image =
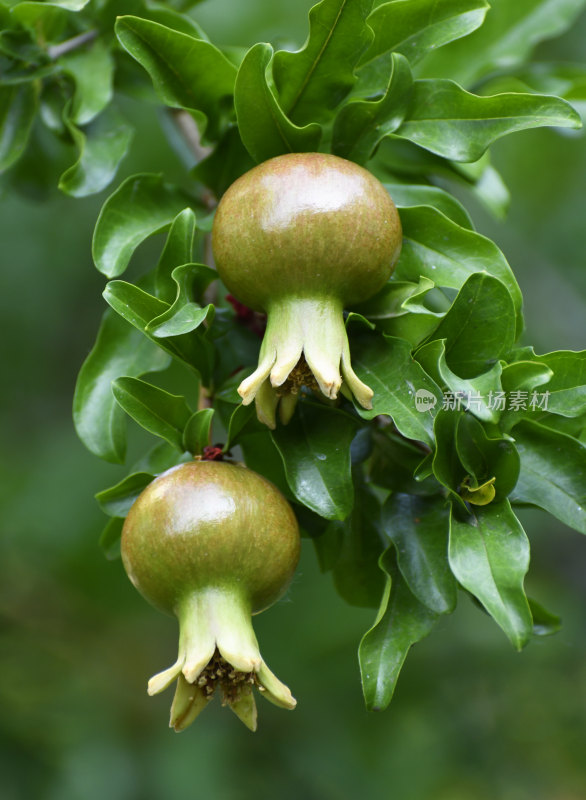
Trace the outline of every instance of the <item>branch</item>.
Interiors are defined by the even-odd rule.
[[[50,59],[54,61],[61,57],[63,55],[73,51],[94,40],[98,35],[98,30],[91,30],[55,45],[48,47],[47,52]]]

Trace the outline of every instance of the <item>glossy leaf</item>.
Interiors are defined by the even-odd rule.
[[[191,416],[191,412],[184,397],[171,394],[155,386],[139,379],[128,377],[120,377],[112,383],[112,391],[117,402],[126,412],[133,419],[147,431],[162,438],[177,447],[178,451],[183,451],[183,431]]]
[[[489,437],[480,422],[470,414],[464,414],[459,417],[456,432],[455,445],[462,464],[471,478],[470,485],[474,488],[481,486],[494,478],[494,501],[499,502],[505,499],[514,488],[519,476],[520,462],[519,455],[513,443],[507,439],[500,437]]]
[[[273,70],[281,106],[289,118],[299,125],[327,120],[335,109],[350,91],[355,81],[354,68],[362,55],[372,40],[372,32],[365,21],[372,7],[372,0],[322,0],[309,11],[309,36],[302,49],[295,52],[281,50],[275,54]]]
[[[161,177],[157,175],[142,174],[128,177],[105,202],[100,212],[93,235],[92,250],[94,261],[98,270],[108,277],[116,277],[123,273],[138,245],[155,233],[165,230],[180,211],[184,209],[188,201],[184,194],[164,184]]]
[[[96,342],[81,369],[77,380],[73,403],[73,414],[76,431],[80,439],[91,452],[108,461],[119,463],[124,461],[126,446],[124,415],[114,399],[111,388],[112,381],[123,375],[138,376],[148,372],[164,370],[170,363],[169,356],[146,339],[134,328],[111,311],[107,311],[103,318]]]
[[[457,84],[449,80],[419,80],[414,83],[409,107],[404,121],[395,133],[436,154],[455,161],[473,162],[480,158],[492,142],[510,133],[527,129],[548,126],[578,128],[582,126],[579,115],[566,101],[545,95],[509,93],[492,96],[479,96],[468,93]]]
[[[253,432],[262,430],[263,426],[258,420],[253,405],[245,406],[240,403],[231,413],[228,423],[227,437],[224,449],[225,453],[238,444],[241,436]]]
[[[98,192],[107,187],[113,179],[121,161],[125,157],[133,137],[133,130],[123,117],[112,109],[108,109],[103,113],[83,131],[70,122],[67,127],[79,151],[79,159],[60,176],[59,187],[65,193],[75,197],[84,197]]]
[[[196,226],[196,216],[191,208],[185,208],[176,216],[171,225],[166,242],[158,262],[155,273],[155,286],[157,296],[171,305],[176,298],[178,286],[172,276],[172,272],[175,268],[192,262],[193,249]]]
[[[470,276],[463,285],[450,309],[440,322],[433,335],[437,339],[445,339],[445,355],[447,366],[461,378],[472,378],[485,372],[496,364],[503,354],[507,353],[514,343],[516,322],[515,309],[511,296],[506,286],[499,280],[483,272],[479,272]]]
[[[458,494],[463,480],[466,478],[466,471],[461,462],[455,445],[458,422],[464,412],[459,410],[440,409],[436,415],[434,427],[435,439],[435,451],[432,461],[433,474],[440,483],[452,492],[454,497],[460,505],[464,507]]]
[[[146,487],[152,482],[154,475],[146,472],[136,472],[127,476],[115,485],[107,489],[98,492],[95,497],[103,512],[112,517],[125,518],[134,502]]]
[[[360,67],[391,51],[402,53],[413,65],[429,51],[436,49],[458,38],[464,37],[482,25],[489,6],[485,0],[407,0],[392,0],[377,7],[368,18],[368,23],[374,33],[374,41],[362,60]]]
[[[166,105],[203,113],[208,121],[206,134],[213,139],[219,131],[221,120],[229,106],[234,89],[236,69],[220,51],[208,41],[188,35],[148,20],[130,16],[118,17],[115,27],[116,34],[121,44],[148,72],[158,95]]]
[[[201,455],[204,448],[210,444],[210,439],[211,429],[214,413],[214,408],[205,408],[199,410],[192,414],[185,425],[183,435],[182,448],[195,455]]]
[[[327,519],[342,520],[351,512],[354,496],[350,466],[350,446],[356,431],[356,423],[351,417],[341,412],[302,402],[298,406],[294,416],[287,426],[281,426],[272,432],[273,440],[282,458],[290,489],[299,502]]]
[[[109,560],[115,560],[120,558],[120,541],[124,520],[121,518],[111,518],[101,533],[99,540],[99,544],[103,551],[105,556]]]
[[[88,4],[89,0],[50,0],[52,1],[46,4],[56,6],[75,12],[81,10]]]
[[[352,365],[360,379],[374,391],[373,408],[369,410],[357,407],[358,413],[365,419],[372,419],[382,413],[391,416],[396,427],[407,438],[423,441],[429,445],[433,444],[433,423],[436,402],[441,402],[441,393],[437,386],[411,356],[409,343],[403,340],[376,334],[363,334],[352,339]],[[437,400],[421,411],[416,405],[417,391]]]
[[[531,361],[517,361],[503,366],[502,375],[502,386],[504,391],[508,392],[525,390],[530,391],[549,382],[554,372],[545,364],[536,363]]]
[[[253,46],[247,53],[239,69],[236,81],[234,99],[240,136],[248,152],[256,163],[290,152],[311,152],[317,150],[321,136],[321,126],[314,123],[299,128],[287,118],[268,83],[266,73],[273,56],[273,48],[268,44],[259,43]]]
[[[521,458],[521,467],[518,482],[511,496],[512,502],[530,503],[544,509],[566,524],[582,533],[586,533],[586,446],[572,437],[526,419],[514,427],[512,434]]]
[[[560,617],[550,612],[534,599],[529,596],[528,600],[533,619],[533,636],[547,636],[552,635],[560,631],[561,627],[561,621]]]
[[[180,463],[191,460],[191,455],[186,452],[179,454],[176,447],[165,441],[157,441],[142,457],[132,464],[131,469],[132,472],[146,472],[156,476]]]
[[[32,125],[37,111],[38,101],[38,92],[37,87],[33,82],[8,86],[0,86],[0,171],[4,171],[17,161],[26,149]]]
[[[292,501],[296,499],[291,490],[285,472],[283,460],[279,451],[269,430],[266,426],[262,426],[262,430],[256,430],[241,437],[239,444],[244,455],[244,461],[249,468],[262,475],[275,484],[288,500]]]
[[[370,320],[375,320],[378,327],[382,321],[390,319],[410,313],[425,312],[433,313],[423,305],[425,297],[430,290],[434,288],[434,283],[426,278],[420,278],[419,282],[390,280],[370,299],[356,306],[360,313]]]
[[[195,370],[205,383],[209,383],[213,359],[213,348],[209,341],[193,333],[164,338],[152,335],[148,328],[150,322],[168,310],[169,306],[138,287],[123,281],[109,281],[103,295],[110,306],[128,322],[169,353]]]
[[[586,350],[582,351],[558,351],[534,357],[537,363],[550,369],[553,373],[545,388],[548,393],[546,407],[548,411],[570,417],[580,416],[586,412]]]
[[[326,537],[336,537],[337,541],[335,555],[332,566],[333,580],[337,591],[344,600],[352,606],[377,608],[384,588],[384,580],[378,565],[378,560],[384,547],[380,527],[380,504],[375,494],[365,485],[357,482],[354,494],[354,504],[351,514],[342,522],[333,522],[330,527],[335,530],[327,532]],[[322,547],[321,557],[323,561],[324,555]]]
[[[523,586],[524,578],[529,566],[529,543],[525,533],[507,501],[480,507],[475,507],[467,520],[461,521],[452,513],[450,528],[449,559],[451,568],[459,582],[478,599],[503,630],[518,651],[526,644],[532,633],[533,624],[530,610]]]
[[[72,77],[75,83],[75,90],[70,114],[72,122],[79,126],[85,125],[92,121],[110,102],[113,96],[114,60],[109,47],[100,39],[96,39],[88,49],[76,50],[61,57],[59,62],[63,70]]]
[[[457,586],[448,562],[449,508],[444,498],[438,496],[426,498],[407,494],[393,493],[383,507],[382,525],[385,532],[395,546],[398,567],[411,592],[431,611],[437,614],[452,613],[457,601]]]
[[[387,429],[380,430],[371,431],[372,445],[372,452],[369,459],[369,476],[372,483],[382,487],[406,494],[424,496],[438,493],[439,485],[434,478],[429,478],[418,479],[419,470],[426,456],[427,449],[420,446]]]
[[[557,36],[570,27],[578,15],[584,8],[584,0],[493,0],[483,26],[465,39],[452,43],[448,49],[435,53],[424,62],[425,74],[431,76],[450,77],[465,85],[470,85],[482,76],[523,63],[527,58],[536,44],[543,40]]]
[[[334,121],[332,145],[332,153],[364,165],[370,159],[380,141],[399,127],[406,113],[413,81],[407,60],[399,54],[392,54],[388,76],[388,81],[384,89],[384,94],[380,99],[354,100],[344,105],[340,110]]]
[[[176,336],[189,333],[195,330],[206,321],[211,323],[214,313],[214,307],[211,303],[202,308],[195,299],[201,297],[206,287],[218,277],[215,270],[203,264],[185,264],[175,268],[172,273],[172,279],[176,283],[177,293],[175,301],[171,307],[160,315],[154,318],[147,326],[148,332],[157,338]]]
[[[473,230],[474,226],[466,209],[454,196],[438,187],[429,185],[409,183],[394,183],[384,182],[385,187],[397,207],[402,208],[417,206],[431,206],[449,218],[459,226]]]
[[[483,271],[502,281],[511,295],[517,314],[521,313],[522,297],[517,282],[503,254],[493,242],[477,233],[461,227],[433,208],[426,206],[401,209],[401,220],[403,228],[403,247],[395,274],[398,280],[418,280],[422,274],[440,286],[459,289],[472,274]]]
[[[389,548],[382,556],[379,563],[387,578],[386,586],[374,625],[362,638],[359,648],[359,659],[362,683],[367,710],[380,711],[387,707],[391,701],[401,669],[411,646],[429,634],[437,619],[437,615],[419,602],[409,589],[396,566],[393,548]]]
[[[429,376],[441,387],[445,387],[450,394],[443,397],[443,405],[450,409],[460,409],[469,411],[476,417],[484,421],[497,423],[501,415],[502,408],[506,406],[506,398],[503,394],[501,383],[502,366],[499,361],[489,370],[470,379],[461,378],[448,368],[445,355],[445,340],[434,340],[417,349],[416,359],[423,367]]]

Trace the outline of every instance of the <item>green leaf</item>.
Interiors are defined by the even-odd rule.
[[[218,49],[208,41],[185,34],[151,21],[131,16],[118,17],[115,27],[116,34],[123,47],[144,67],[151,77],[156,93],[166,105],[203,113],[208,120],[206,135],[212,139],[218,135],[222,120],[230,106],[236,74],[236,69]]]
[[[195,455],[201,455],[204,448],[210,444],[210,438],[211,428],[214,412],[214,408],[205,408],[197,411],[189,418],[185,426],[183,436],[182,448]]]
[[[447,388],[449,396],[443,395],[443,406],[450,409],[460,409],[469,411],[480,420],[497,423],[505,404],[500,378],[502,370],[501,363],[497,362],[490,370],[471,379],[463,379],[450,370],[447,364],[445,354],[445,340],[434,340],[422,346],[417,350],[416,359],[438,386]]]
[[[153,385],[138,379],[129,377],[120,377],[112,383],[112,391],[117,402],[129,416],[147,431],[167,441],[176,447],[179,451],[183,452],[183,431],[192,413],[188,406],[184,397],[171,394]]]
[[[157,475],[181,463],[191,460],[191,455],[186,452],[179,454],[176,447],[165,441],[157,441],[140,459],[133,463],[131,470],[133,472],[146,472],[153,475]]]
[[[586,533],[586,446],[572,437],[525,419],[515,427],[513,433],[515,443],[521,457],[521,467],[518,482],[511,496],[511,502],[530,503],[542,508],[571,527],[582,533]]]
[[[113,518],[108,521],[99,538],[99,544],[104,552],[105,557],[109,560],[115,560],[120,558],[120,541],[124,520],[120,518]]]
[[[440,322],[433,335],[433,339],[445,339],[445,355],[447,366],[461,378],[472,378],[485,372],[496,364],[501,357],[511,349],[515,339],[515,309],[509,290],[501,281],[483,272],[478,272],[469,277],[460,290],[450,309]]]
[[[295,499],[289,487],[282,458],[267,427],[263,425],[261,430],[255,430],[242,436],[239,443],[244,455],[244,461],[249,468],[262,475],[275,484],[288,500]]]
[[[465,39],[454,43],[444,50],[435,53],[424,62],[425,75],[452,77],[465,85],[470,85],[484,75],[525,62],[536,44],[542,40],[555,37],[569,28],[584,8],[584,0],[497,0],[492,0],[490,10],[482,27]]]
[[[154,475],[146,472],[136,472],[127,476],[115,485],[99,492],[94,496],[103,512],[112,517],[119,518],[125,518],[134,502],[142,492],[154,479]]]
[[[350,91],[355,81],[354,69],[360,58],[372,40],[372,32],[365,21],[372,7],[372,0],[322,0],[309,11],[309,37],[301,50],[294,52],[282,50],[275,54],[273,70],[281,106],[286,114],[297,124],[303,125],[313,121],[326,121]]]
[[[449,557],[451,569],[460,583],[478,599],[503,630],[517,650],[521,649],[531,637],[533,625],[528,603],[523,587],[523,581],[529,566],[529,543],[522,527],[512,511],[508,500],[481,507],[475,507],[467,521],[461,521],[452,513],[450,527]]]
[[[365,316],[370,320],[375,320],[378,326],[381,321],[404,315],[408,313],[430,312],[423,304],[425,297],[430,290],[434,288],[434,283],[429,279],[422,277],[418,283],[403,281],[398,281],[393,278],[384,285],[382,289],[365,302],[354,306],[359,310],[360,314]]]
[[[339,521],[331,523],[332,531],[328,530],[327,537],[337,539],[336,552],[328,555],[334,561],[332,568],[334,583],[337,591],[346,602],[353,606],[377,608],[384,585],[383,577],[378,567],[378,560],[383,548],[383,542],[380,529],[380,504],[375,494],[364,484],[358,482],[355,488],[354,505],[351,513],[343,522]],[[323,562],[325,554],[322,547],[321,557]]]
[[[451,80],[419,80],[414,82],[410,103],[405,119],[394,135],[405,138],[434,153],[455,161],[472,162],[479,159],[492,142],[512,132],[544,126],[579,128],[582,124],[579,115],[566,101],[545,95],[509,93],[492,96],[478,96],[469,93]]]
[[[369,461],[369,477],[374,484],[403,494],[422,495],[437,494],[439,489],[437,481],[433,478],[419,480],[415,477],[427,453],[428,449],[403,438],[387,428],[382,430],[374,430],[370,432],[372,440],[372,451]]]
[[[89,0],[52,0],[46,4],[49,5],[56,6],[68,10],[76,12],[81,10],[88,4]]]
[[[111,183],[116,173],[121,160],[125,157],[133,137],[133,128],[112,107],[103,113],[83,131],[70,122],[65,123],[79,151],[79,159],[60,176],[59,187],[65,193],[75,197],[84,197],[99,192]]]
[[[369,160],[383,138],[397,129],[405,117],[413,81],[408,61],[399,54],[392,54],[388,76],[383,96],[375,100],[352,100],[341,108],[334,122],[332,144],[332,153],[364,165]]]
[[[196,216],[191,208],[185,208],[176,216],[171,225],[166,242],[157,265],[155,275],[156,296],[172,305],[176,297],[178,287],[172,276],[172,272],[176,267],[192,262],[193,249],[196,226]]]
[[[407,586],[396,566],[393,548],[389,548],[381,557],[379,563],[381,568],[387,576],[386,586],[374,625],[362,638],[359,648],[359,660],[364,696],[367,709],[373,711],[380,711],[388,706],[392,698],[401,669],[411,646],[428,635],[436,622],[437,616],[418,601]]]
[[[550,369],[553,374],[547,385],[548,394],[546,407],[548,411],[570,417],[578,417],[586,412],[586,350],[584,351],[558,351],[534,357],[537,363]]]
[[[260,432],[263,426],[258,420],[253,405],[244,406],[240,403],[232,412],[229,419],[226,443],[223,451],[227,452],[233,447],[237,445],[242,435],[251,433],[255,431]]]
[[[108,277],[115,277],[123,273],[138,245],[152,235],[166,229],[179,212],[185,208],[188,198],[181,192],[172,187],[165,185],[159,175],[140,174],[127,178],[105,202],[100,212],[93,235],[92,250],[94,261],[98,270]]]
[[[119,463],[124,462],[126,443],[124,416],[112,395],[111,382],[122,375],[138,376],[148,372],[163,370],[170,364],[169,356],[146,339],[117,315],[108,310],[103,317],[96,343],[81,368],[76,385],[73,403],[73,416],[77,434],[86,447],[96,455],[108,461]]]
[[[461,462],[467,472],[473,479],[470,485],[475,489],[494,479],[494,501],[499,502],[505,499],[514,488],[519,476],[520,464],[520,458],[514,444],[507,439],[501,437],[497,438],[488,437],[481,423],[470,414],[464,414],[459,417],[456,429],[455,445]]]
[[[383,507],[383,529],[395,546],[398,567],[410,590],[420,602],[437,615],[453,612],[457,601],[457,586],[448,562],[449,508],[444,498],[438,496],[425,498],[407,494],[393,493]]]
[[[314,123],[301,128],[293,124],[285,115],[267,81],[266,71],[273,56],[273,48],[268,44],[259,43],[253,46],[247,53],[239,69],[236,81],[234,98],[239,129],[241,139],[253,160],[257,163],[279,155],[291,152],[311,152],[317,150],[321,136],[321,126]]]
[[[515,278],[503,254],[493,242],[477,233],[461,227],[433,208],[426,206],[401,209],[400,213],[403,230],[403,245],[400,259],[395,272],[395,277],[400,280],[418,280],[421,274],[440,286],[459,289],[470,275],[479,272],[486,272],[504,283],[512,298],[519,320],[522,303],[522,296]]]
[[[352,339],[352,365],[360,379],[374,391],[373,408],[369,410],[357,407],[358,413],[365,419],[372,419],[381,414],[390,415],[399,432],[408,438],[422,441],[429,445],[433,445],[433,422],[436,402],[441,401],[441,393],[437,386],[427,375],[418,363],[412,360],[410,344],[403,340],[377,334],[362,334]],[[416,403],[418,392],[436,400],[420,411]]]
[[[501,377],[503,390],[508,393],[514,391],[519,391],[524,390],[529,391],[548,382],[553,375],[553,371],[545,364],[536,363],[531,361],[517,361],[510,364],[506,364],[503,368]]]
[[[453,493],[454,498],[464,507],[459,494],[461,484],[466,476],[466,472],[459,458],[455,445],[458,422],[463,413],[459,410],[449,410],[442,407],[436,415],[434,427],[435,441],[435,451],[432,462],[433,473],[438,481]]]
[[[26,149],[31,129],[38,108],[38,88],[33,82],[9,86],[0,86],[0,171],[4,171],[20,158]]]
[[[75,83],[75,88],[70,116],[73,123],[78,126],[86,125],[94,119],[110,102],[113,96],[114,60],[109,48],[102,39],[96,39],[88,49],[77,50],[60,57],[59,62],[64,72],[71,75]]]
[[[350,466],[350,445],[356,431],[356,422],[345,413],[300,401],[293,419],[287,426],[281,426],[272,432],[272,438],[281,456],[290,488],[299,502],[327,519],[342,520],[351,512],[354,496]]]
[[[214,315],[214,306],[209,304],[202,308],[194,298],[202,296],[204,289],[219,276],[215,270],[203,264],[185,264],[175,268],[172,273],[172,278],[177,287],[177,293],[175,301],[170,308],[152,320],[147,327],[149,333],[158,338],[176,336],[189,333],[197,329],[202,323],[207,322],[211,323]]]
[[[147,329],[150,322],[168,310],[169,306],[138,287],[123,281],[110,281],[102,294],[110,306],[121,316],[166,351],[195,370],[206,385],[210,381],[213,359],[213,345],[205,338],[195,333],[180,335],[167,338],[157,338]]]
[[[374,33],[374,41],[359,65],[361,69],[375,59],[390,51],[402,53],[413,65],[430,50],[434,50],[456,39],[466,36],[482,25],[489,7],[485,0],[403,0],[392,0],[377,7],[368,18],[368,23]]]
[[[397,207],[402,208],[417,206],[431,206],[460,226],[472,230],[474,226],[466,209],[454,196],[436,186],[417,184],[394,183],[384,182],[385,187]]]
[[[434,286],[433,282],[422,276],[417,283],[391,280],[375,295],[371,299],[355,307],[368,319],[375,322],[378,330],[386,334],[407,340],[413,346],[417,345],[436,328],[442,314],[431,310],[424,304],[426,295]]]
[[[528,597],[529,604],[533,619],[533,636],[547,636],[552,635],[560,631],[561,627],[561,621],[560,617],[550,612],[539,603],[532,598]]]

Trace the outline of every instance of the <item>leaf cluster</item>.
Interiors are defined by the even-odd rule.
[[[123,520],[135,497],[160,472],[215,445],[220,453],[234,455],[278,485],[294,506],[304,533],[314,541],[320,565],[349,603],[379,609],[359,647],[366,706],[379,709],[388,705],[408,650],[456,607],[459,594],[471,595],[519,649],[534,636],[555,631],[559,621],[524,593],[530,546],[514,509],[531,504],[586,534],[586,352],[562,351],[540,355],[517,344],[523,329],[522,297],[513,272],[497,245],[477,232],[459,197],[474,196],[498,217],[505,213],[509,193],[489,158],[489,145],[507,134],[541,126],[576,128],[582,123],[574,105],[586,101],[586,68],[527,63],[536,42],[569,26],[584,3],[519,2],[472,0],[322,0],[310,10],[306,43],[293,53],[260,41],[247,51],[212,43],[186,9],[146,0],[0,3],[0,170],[20,169],[34,156],[27,144],[39,132],[72,142],[78,159],[58,180],[61,190],[80,197],[106,188],[130,145],[133,131],[117,106],[125,94],[156,102],[193,148],[192,163],[182,186],[170,185],[161,175],[139,174],[127,179],[105,200],[93,235],[95,267],[108,279],[103,295],[108,305],[94,347],[82,367],[75,392],[74,419],[79,437],[94,454],[114,463],[125,463],[127,418],[160,440],[130,467],[128,476],[96,497],[110,520],[101,537],[106,553],[114,558]],[[225,189],[251,166],[281,153],[315,151],[330,152],[366,166],[384,183],[398,208],[405,237],[395,274],[374,298],[346,311],[353,367],[374,392],[373,409],[366,411],[342,397],[336,404],[305,391],[291,422],[270,432],[240,400],[235,388],[256,364],[264,320],[229,297],[209,263],[209,234],[215,206]],[[159,259],[134,281],[121,279],[144,240],[166,233]],[[172,365],[184,388],[178,395],[164,388]]]

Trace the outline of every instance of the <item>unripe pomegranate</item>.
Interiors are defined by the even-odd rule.
[[[231,294],[250,308],[268,313],[267,327],[256,371],[238,387],[244,405],[256,400],[259,419],[274,428],[277,402],[282,395],[281,418],[286,422],[293,412],[295,395],[302,384],[318,389],[329,398],[335,398],[343,383],[363,407],[372,408],[372,390],[358,379],[351,366],[349,348],[342,312],[347,303],[359,303],[369,298],[386,283],[400,254],[402,235],[397,209],[381,183],[368,171],[354,163],[327,153],[293,153],[270,159],[241,176],[224,194],[216,212],[212,234],[212,245],[218,273]]]
[[[251,730],[256,730],[256,707],[252,689],[255,685],[271,702],[291,710],[296,704],[288,688],[278,680],[262,660],[250,617],[272,605],[285,591],[297,566],[300,544],[297,522],[289,503],[269,481],[240,464],[215,461],[194,461],[172,468],[156,478],[135,501],[124,524],[122,535],[122,560],[131,581],[147,600],[164,612],[176,615],[179,622],[179,654],[175,665],[151,678],[147,692],[153,696],[178,679],[170,723],[177,731],[184,730],[207,704],[218,686],[222,691],[223,699]]]

